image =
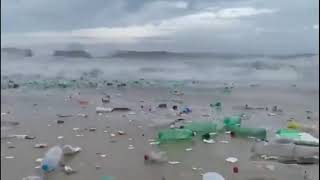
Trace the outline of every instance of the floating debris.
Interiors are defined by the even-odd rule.
[[[179,164],[181,163],[177,161],[168,161],[168,163],[172,165]]]
[[[233,163],[235,163],[239,160],[237,158],[233,157],[229,157],[225,160],[228,162]]]

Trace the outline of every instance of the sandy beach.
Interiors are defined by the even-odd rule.
[[[1,97],[1,121],[16,121],[21,124],[14,126],[1,126],[1,178],[6,180],[21,179],[26,176],[37,175],[40,170],[34,168],[40,164],[34,161],[38,158],[42,158],[48,148],[40,149],[32,147],[38,143],[46,143],[50,146],[68,144],[81,147],[82,151],[70,158],[66,158],[65,163],[79,172],[68,176],[60,169],[48,174],[48,180],[78,180],[99,179],[104,176],[112,176],[118,180],[164,180],[202,180],[201,172],[218,172],[228,180],[303,180],[306,172],[308,178],[314,180],[319,178],[318,164],[310,165],[286,164],[272,161],[252,160],[250,150],[253,143],[253,139],[232,138],[227,134],[219,134],[214,144],[203,143],[199,137],[194,137],[191,142],[184,142],[154,145],[150,145],[150,139],[156,139],[158,131],[168,126],[169,123],[179,118],[183,118],[189,121],[214,120],[209,104],[216,101],[222,102],[223,108],[220,117],[243,113],[247,115],[248,119],[243,121],[243,125],[250,127],[258,127],[267,128],[268,138],[273,138],[277,129],[285,127],[289,118],[294,118],[303,124],[318,125],[319,119],[318,111],[319,105],[319,94],[318,90],[299,87],[283,86],[272,87],[262,85],[254,87],[244,85],[240,87],[235,86],[231,93],[224,93],[218,88],[180,88],[184,95],[178,96],[171,94],[169,88],[141,88],[137,87],[90,89],[52,89],[46,90],[14,89],[2,90]],[[169,161],[179,161],[179,164],[146,164],[143,158],[144,154],[151,151],[166,151]],[[97,106],[114,107],[128,107],[134,112],[114,112],[102,114],[98,114],[94,111]],[[284,111],[274,116],[268,116],[269,110],[247,110],[243,108],[245,104],[255,107],[271,107],[276,105]],[[174,104],[181,108],[187,106],[192,108],[192,113],[179,117],[170,109]],[[25,134],[37,137],[33,140],[23,139],[8,139],[2,138],[11,134]],[[110,103],[103,105],[101,99],[103,93],[110,95],[111,99]],[[238,157],[238,162],[234,164],[224,161],[228,157]],[[109,136],[112,132],[116,134],[120,130],[126,132],[126,135]],[[156,107],[161,103],[166,103],[169,107],[162,109]],[[71,114],[73,117],[61,118],[56,114]],[[89,105],[80,105],[78,100],[89,101]],[[233,166],[239,167],[239,173],[233,173]],[[89,117],[80,117],[78,113],[87,114]],[[64,120],[63,124],[57,124],[57,120]],[[314,131],[313,136],[319,137],[319,133]],[[73,128],[80,128],[82,131],[74,131]],[[92,133],[88,128],[97,128]],[[275,167],[270,169],[264,167],[268,165]],[[15,156],[7,160],[6,156]],[[102,158],[99,153],[107,155]],[[187,148],[192,148],[192,151],[186,151]],[[312,111],[311,115],[305,111]],[[58,139],[58,135],[64,138]],[[229,141],[225,143],[219,141]],[[181,103],[177,103],[178,99]],[[307,116],[311,116],[308,120]]]

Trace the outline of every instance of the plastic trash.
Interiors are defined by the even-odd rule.
[[[196,135],[203,135],[209,133],[216,132],[217,130],[217,124],[211,122],[207,122],[207,121],[205,122],[194,122],[188,123],[184,125],[183,126],[184,129],[188,129],[194,132],[196,132]]]
[[[158,108],[167,108],[167,104],[160,104],[159,103]]]
[[[308,133],[297,131],[299,130],[291,129],[281,129],[277,131],[277,137],[282,138],[287,138],[293,140],[295,144],[302,145],[315,146],[319,146],[319,139],[314,137]]]
[[[62,149],[58,146],[53,146],[55,147],[50,148],[45,155],[45,156],[42,162],[41,163],[41,169],[45,172],[49,172],[54,170],[58,167],[60,162],[62,158],[63,153]]]
[[[188,107],[185,108],[181,111],[179,112],[182,114],[188,114],[192,112],[192,109]]]
[[[273,156],[278,157],[279,160],[284,161],[282,160],[291,161],[296,161],[299,163],[314,163],[318,162],[319,147],[317,147],[298,145],[294,144],[291,140],[280,139],[276,139],[267,143],[268,142],[256,142],[253,146],[251,150],[254,154],[254,155]]]
[[[96,113],[108,113],[113,111],[113,109],[111,108],[100,107],[96,107]]]
[[[34,148],[45,148],[49,146],[47,144],[39,143],[40,144],[35,144]]]
[[[114,177],[110,176],[103,176],[99,179],[102,180],[116,180]]]
[[[299,130],[303,132],[315,132],[317,128],[316,126],[308,125],[301,124],[295,121],[289,121],[287,125],[288,130],[289,129],[292,129]]]
[[[167,129],[163,130],[158,133],[158,138],[161,143],[164,142],[170,141],[187,140],[191,140],[194,135],[192,131],[188,129],[177,129],[173,128],[175,129]]]
[[[72,167],[66,165],[66,167],[65,165],[63,169],[66,174],[69,175],[77,172],[77,171],[71,168]]]
[[[131,109],[126,107],[115,107],[115,109],[114,107],[112,111],[131,111]]]
[[[235,163],[239,160],[237,158],[233,157],[229,157],[225,159],[227,160],[226,161],[231,163]]]
[[[43,178],[39,176],[28,176],[26,177],[25,177],[21,180],[43,180]]]
[[[266,129],[262,128],[251,128],[243,127],[234,126],[230,127],[231,132],[237,137],[252,137],[263,140],[266,140],[267,134]]]
[[[230,116],[232,117],[228,117],[224,118],[224,125],[226,130],[230,130],[233,126],[240,126],[241,124],[241,117],[239,116]]]
[[[208,172],[204,174],[202,178],[202,180],[225,180],[225,178],[221,175],[215,172]]]
[[[165,152],[155,152],[153,151],[149,153],[144,155],[144,158],[145,162],[158,163],[168,162],[167,161],[167,157]]]
[[[70,145],[64,145],[63,148],[63,154],[66,155],[73,155],[81,151],[83,149],[79,147],[73,147]]]

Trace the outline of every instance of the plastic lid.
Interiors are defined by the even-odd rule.
[[[49,170],[49,166],[45,164],[46,165],[42,165],[42,167],[41,167],[43,171],[48,172]]]

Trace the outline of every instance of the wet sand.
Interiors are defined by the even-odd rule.
[[[195,137],[192,142],[185,142],[166,144],[158,146],[149,144],[148,139],[156,138],[157,130],[178,118],[169,108],[177,104],[180,108],[184,105],[191,106],[193,113],[182,116],[187,120],[197,121],[213,118],[201,116],[207,114],[212,114],[208,104],[220,100],[223,105],[223,111],[219,116],[231,115],[242,112],[247,114],[251,119],[243,121],[243,126],[268,128],[268,137],[273,137],[276,130],[285,126],[288,119],[292,117],[305,124],[318,124],[319,94],[318,90],[287,87],[278,88],[277,87],[253,87],[235,88],[230,94],[224,93],[219,89],[183,89],[184,96],[177,96],[169,93],[169,89],[161,88],[137,88],[86,90],[58,90],[36,91],[19,89],[15,90],[3,90],[1,94],[1,112],[10,111],[10,114],[2,115],[0,120],[8,120],[21,122],[18,126],[1,129],[1,136],[12,134],[26,134],[37,137],[33,140],[1,140],[1,179],[8,180],[21,179],[27,176],[35,175],[38,171],[34,167],[39,165],[34,160],[42,157],[47,150],[32,148],[37,143],[46,143],[50,146],[58,144],[68,144],[82,147],[83,151],[71,158],[66,159],[66,164],[77,170],[77,174],[67,175],[59,170],[49,174],[48,180],[78,180],[99,179],[103,176],[113,176],[118,180],[162,180],[163,176],[167,180],[200,180],[201,176],[199,171],[192,170],[193,167],[202,168],[204,172],[217,172],[221,174],[228,180],[304,180],[304,170],[314,180],[319,178],[318,165],[291,165],[268,161],[254,161],[250,159],[253,140],[232,138],[224,134],[218,136],[215,144],[204,144],[199,138]],[[152,150],[161,150],[167,152],[169,160],[182,162],[176,165],[164,164],[144,164],[143,155]],[[137,115],[130,115],[126,112],[114,112],[100,115],[95,112],[96,106],[102,106],[101,99],[103,91],[111,96],[111,102],[105,107],[130,107]],[[277,104],[284,112],[275,116],[268,116],[268,111],[262,110],[246,110],[242,107],[246,104],[257,107],[271,107]],[[88,118],[76,116],[68,118],[59,118],[55,114],[77,114],[79,113],[88,114]],[[236,157],[240,160],[235,164],[230,164],[224,160],[230,156]],[[72,128],[89,128],[91,127],[98,128],[94,133],[87,130],[76,132]],[[111,137],[109,133],[115,133],[119,130],[125,131],[127,135]],[[276,167],[273,171],[260,167],[265,164],[271,164]],[[169,109],[160,109],[155,107],[161,103],[168,103]],[[89,105],[82,107],[77,100],[89,100]],[[140,109],[141,105],[153,107],[151,112]],[[231,171],[234,165],[239,167],[239,173],[235,174]],[[311,119],[307,119],[306,109],[312,111]],[[96,153],[107,154],[106,158],[99,157]],[[171,100],[183,100],[183,104],[176,103]],[[58,119],[64,120],[63,124],[55,123]],[[14,159],[4,159],[9,155],[14,156]],[[185,148],[192,147],[192,151],[186,152]],[[221,143],[220,140],[228,140],[228,144]],[[133,145],[135,149],[128,149],[128,145]],[[10,150],[8,146],[16,146]],[[63,139],[56,138],[64,135]],[[75,136],[80,133],[84,136]],[[96,170],[97,165],[102,167]],[[67,98],[73,94],[73,98]],[[318,137],[318,133],[313,134]]]

